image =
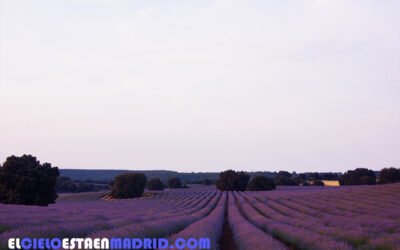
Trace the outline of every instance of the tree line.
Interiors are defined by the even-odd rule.
[[[60,177],[58,168],[53,166],[49,163],[41,163],[33,155],[24,155],[19,157],[10,155],[0,167],[0,203],[11,204],[36,205],[43,206],[54,203],[58,196],[56,192],[69,191],[96,191],[102,188],[106,189],[108,185],[111,187],[111,195],[115,198],[128,198],[137,197],[143,195],[145,189],[162,191],[165,187],[172,188],[188,188],[178,177],[171,177],[165,184],[160,178],[154,177],[148,180],[146,175],[142,173],[126,173],[116,176],[114,180],[110,183],[99,186],[89,182],[74,181],[67,177]],[[348,171],[343,174],[337,173],[305,173],[297,174],[284,171],[279,171],[274,178],[270,178],[263,175],[251,175],[247,172],[230,170],[224,171],[220,173],[217,180],[204,179],[198,183],[201,184],[210,185],[215,184],[217,188],[223,191],[251,191],[272,190],[279,186],[312,185],[319,186],[323,186],[322,180],[338,180],[341,185],[367,185],[384,184],[400,182],[400,169],[392,168],[385,168],[380,171],[378,179],[374,171],[364,168],[356,168],[358,169]]]

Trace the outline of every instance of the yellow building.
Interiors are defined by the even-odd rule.
[[[340,184],[338,180],[322,180],[322,181],[324,184],[324,186],[331,187],[336,187],[340,186]]]

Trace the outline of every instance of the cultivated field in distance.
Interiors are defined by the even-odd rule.
[[[143,197],[124,200],[116,200],[105,198],[106,192],[101,192],[61,195],[56,204],[45,207],[0,204],[0,249],[5,249],[9,237],[139,237],[166,237],[172,239],[179,237],[207,237],[211,239],[213,249],[284,249],[400,249],[400,183],[394,184],[371,186],[317,187],[303,187],[279,188],[274,191],[244,192],[220,192],[214,186],[192,185],[187,189],[179,189],[148,193]]]

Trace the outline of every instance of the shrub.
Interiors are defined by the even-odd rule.
[[[276,189],[276,185],[274,181],[274,180],[271,179],[264,176],[256,176],[251,179],[247,186],[247,190],[252,191],[265,191],[272,190]]]
[[[41,164],[33,155],[24,155],[20,157],[14,156],[9,156],[0,168],[0,202],[11,204],[33,205],[46,206],[49,204],[54,203],[58,196],[55,191],[55,187],[59,171],[57,167],[52,167],[50,163],[45,163]]]
[[[366,169],[367,168],[356,168],[358,169],[348,171],[340,177],[339,181],[340,183],[340,185],[361,185],[360,180],[363,176],[368,176],[374,179],[375,180],[376,179],[374,171]],[[363,182],[365,182],[366,181],[364,177]]]
[[[183,187],[180,179],[176,177],[173,177],[169,179],[168,182],[168,187],[171,188],[181,188]]]
[[[159,178],[153,178],[149,180],[147,186],[149,190],[162,190],[164,189],[164,185]]]
[[[139,197],[142,196],[146,185],[147,179],[145,175],[144,174],[136,173],[125,173],[127,174],[123,174],[116,176],[113,185],[111,193],[112,198],[119,198],[119,199]]]
[[[379,178],[379,184],[384,184],[391,183],[400,182],[400,169],[398,169],[391,167],[393,168],[385,168],[380,171]]]
[[[245,191],[247,185],[250,178],[250,175],[249,175],[244,172],[237,172],[233,170],[226,170],[228,171],[221,172],[219,176],[219,178],[216,184],[217,188],[221,190],[222,191]]]

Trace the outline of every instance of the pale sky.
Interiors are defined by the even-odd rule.
[[[400,167],[400,1],[396,0],[258,0],[171,0],[0,0],[1,17],[0,84],[0,163],[10,155],[34,154],[40,160],[64,168],[109,169],[165,169],[185,172],[235,170],[343,171],[361,166],[378,170],[384,167]]]

